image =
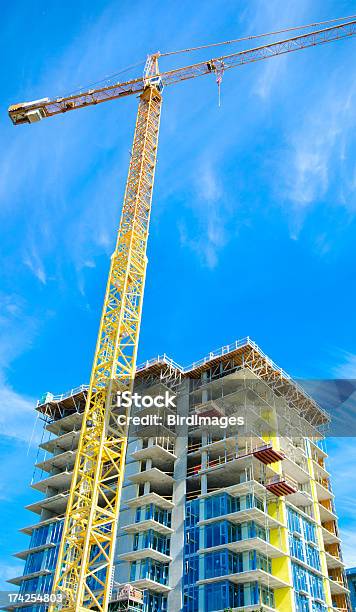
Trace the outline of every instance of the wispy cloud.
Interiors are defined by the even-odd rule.
[[[35,319],[27,315],[24,302],[19,296],[12,294],[1,294],[3,309],[0,319],[0,435],[10,437],[30,443],[35,422],[34,399],[21,395],[7,382],[7,371],[15,359],[29,348],[36,333],[37,323]]]
[[[356,379],[356,354],[354,353],[343,350],[338,350],[336,358],[337,362],[333,369],[333,373],[336,378]]]
[[[36,437],[34,433],[35,419],[34,407],[35,403],[33,399],[23,396],[10,387],[6,381],[0,379],[0,435],[14,438],[25,441],[27,444],[35,443]]]
[[[355,529],[342,529],[340,530],[342,542],[342,548],[343,560],[347,567],[356,567],[356,533]]]
[[[323,201],[336,176],[343,176],[349,163],[346,153],[350,136],[355,119],[355,109],[352,103],[355,92],[355,84],[346,78],[341,89],[339,79],[335,73],[330,78],[329,83],[322,93],[311,100],[303,116],[298,122],[292,122],[285,134],[286,147],[278,162],[278,175],[280,179],[280,197],[291,219],[291,237],[297,239],[308,212],[312,206]],[[351,180],[341,181],[334,205],[343,206],[351,212],[355,210],[354,198],[351,194],[355,190]],[[325,254],[329,249],[329,244],[325,236],[316,235],[316,244]]]
[[[185,225],[182,222],[179,227],[181,244],[190,248],[197,254],[204,265],[211,269],[215,268],[218,264],[219,252],[225,245],[228,239],[228,234],[226,230],[226,226],[229,218],[227,211],[227,195],[224,191],[221,182],[218,177],[218,168],[213,166],[213,162],[206,160],[200,160],[196,175],[194,196],[192,199],[191,208],[197,220],[197,227],[195,236],[191,237],[191,232],[188,233]]]
[[[38,280],[43,284],[46,284],[47,280],[46,272],[44,266],[37,249],[34,247],[25,248],[25,252],[23,262],[33,273]]]
[[[5,582],[9,579],[22,574],[23,569],[23,565],[22,565],[18,563],[14,563],[12,564],[2,564],[0,568],[0,581]],[[7,587],[8,589],[8,584]]]
[[[328,445],[330,467],[332,479],[333,491],[335,495],[337,512],[340,518],[340,529],[342,541],[342,550],[345,563],[349,566],[356,566],[356,520],[354,512],[354,504],[355,492],[353,487],[356,458],[356,449],[355,438],[344,438],[329,438]]]
[[[257,95],[265,102],[270,96],[273,90],[273,88],[277,80],[282,78],[285,70],[286,64],[286,57],[279,57],[277,61],[266,62],[264,69],[260,75],[257,79],[255,85],[253,89],[253,93]]]
[[[282,29],[290,24],[297,25],[303,23],[308,6],[307,0],[300,0],[297,5],[290,3],[265,3],[258,12],[257,10],[252,20],[250,14],[249,24],[253,33],[259,33],[279,30],[279,23]],[[278,83],[287,78],[286,70],[288,63],[288,58],[285,56],[281,56],[263,62],[263,66],[257,78],[253,87],[253,93],[259,97],[263,102],[268,102],[278,88]],[[257,40],[255,46],[265,44],[272,41],[273,37],[267,37]],[[288,33],[275,36],[278,41],[288,37]]]

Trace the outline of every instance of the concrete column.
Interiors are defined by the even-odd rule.
[[[208,453],[205,449],[203,452],[202,450],[201,458],[202,468],[205,469],[207,468],[208,460]]]
[[[174,468],[174,477],[175,481],[173,493],[173,502],[175,505],[172,511],[172,525],[173,533],[171,537],[171,552],[172,560],[169,571],[169,585],[172,589],[168,595],[168,612],[176,612],[182,609],[182,581],[184,573],[184,552],[185,536],[184,532],[186,489],[187,453],[188,427],[184,426],[179,429],[179,435],[177,436],[175,452],[177,457]],[[189,412],[189,381],[187,380],[182,384],[182,388],[177,398],[177,414],[181,416],[187,417]]]
[[[203,474],[201,478],[201,494],[206,494],[208,491],[207,479],[207,475],[205,474]]]

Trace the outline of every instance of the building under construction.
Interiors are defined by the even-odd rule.
[[[210,612],[233,610],[260,611],[349,611],[349,602],[330,476],[325,464],[327,457],[323,437],[329,418],[326,412],[295,382],[269,359],[251,339],[246,338],[222,349],[184,369],[166,356],[150,360],[136,369],[135,389],[140,395],[154,398],[167,392],[175,397],[175,406],[154,407],[138,406],[132,412],[137,416],[159,415],[159,424],[140,419],[130,427],[110,594],[111,610]],[[24,573],[10,581],[23,593],[50,594],[88,388],[83,386],[59,396],[48,393],[38,402],[37,410],[43,422],[43,436],[36,465],[36,477],[31,486],[43,496],[26,508],[37,516],[22,531],[30,537],[28,546],[15,556],[25,561]],[[239,428],[218,428],[187,417],[193,416],[218,418],[242,415],[244,424]],[[25,607],[26,612],[41,612],[47,608],[45,603],[20,602],[12,607]],[[173,425],[169,415],[182,417],[180,425]]]

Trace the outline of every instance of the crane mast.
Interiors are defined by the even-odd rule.
[[[146,254],[156,160],[162,99],[162,87],[210,73],[218,74],[222,71],[279,55],[356,35],[356,20],[315,31],[165,72],[159,73],[158,66],[159,53],[149,56],[143,77],[52,100],[48,98],[9,106],[9,115],[14,124],[32,123],[44,118],[129,95],[139,95],[139,103],[131,157],[122,211],[115,250],[112,256],[90,383],[73,474],[53,586],[53,594],[62,596],[62,601],[51,605],[50,610],[60,609],[64,612],[83,612],[90,609],[106,612],[109,603],[116,535],[128,432],[127,426],[118,426],[117,393],[133,390],[147,260]]]
[[[106,611],[109,599],[118,509],[124,472],[124,464],[127,442],[127,427],[117,425],[117,393],[132,389],[135,370],[147,260],[146,253],[159,130],[162,96],[156,87],[148,84],[140,97],[131,158],[116,246],[112,257],[104,304],[79,443],[54,579],[53,592],[62,597],[61,610],[81,610],[94,607],[100,611]]]

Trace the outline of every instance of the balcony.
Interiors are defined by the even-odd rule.
[[[136,461],[139,461],[148,459],[152,459],[156,466],[163,469],[172,465],[177,458],[173,451],[175,445],[171,444],[166,444],[163,447],[163,443],[158,439],[155,440],[153,445],[140,449],[131,453],[131,457]]]
[[[333,504],[331,499],[320,502],[319,501],[318,508],[319,506],[320,518],[321,522],[328,522],[337,520],[337,516],[334,512]]]
[[[324,439],[314,440],[310,438],[309,439],[310,445],[313,459],[314,458],[320,458],[324,459],[327,458],[327,454],[325,450],[324,449],[325,445],[325,441]]]
[[[342,542],[341,541],[336,532],[335,523],[333,522],[328,523],[328,522],[324,524],[322,524],[322,533],[325,546],[326,545],[335,544],[339,544]]]
[[[69,494],[69,490],[66,491],[63,491],[52,496],[39,500],[38,501],[28,505],[25,508],[30,511],[41,515],[42,510],[44,509],[49,511],[56,515],[64,514],[68,502]]]
[[[47,569],[43,569],[38,571],[37,571],[30,574],[18,576],[14,578],[8,580],[6,581],[17,586],[19,586],[24,580],[28,580],[51,574],[53,572]]]
[[[199,416],[204,417],[216,417],[221,418],[219,417],[225,416],[225,411],[223,407],[222,407],[216,402],[212,400],[203,403],[197,404],[192,408],[190,412]]]
[[[28,526],[25,527],[19,530],[20,532],[31,536],[34,530],[40,527],[48,525],[55,522],[63,520],[62,519],[62,517],[51,517],[53,518],[46,519],[35,524]]]
[[[226,486],[231,486],[236,483],[237,477],[237,473],[243,472],[247,469],[251,468],[256,476],[261,477],[263,463],[255,457],[253,451],[246,452],[237,450],[232,452],[225,451],[223,453],[215,448],[214,450],[209,449],[209,453],[206,462],[195,463],[187,468],[187,479],[200,478],[203,473],[208,475],[209,488],[219,488],[223,480]],[[275,474],[275,470],[269,465],[263,464],[267,466],[264,469],[267,476],[271,476]]]
[[[289,495],[287,500],[289,504],[291,504],[296,508],[298,512],[304,512],[308,518],[314,518],[313,503],[313,499],[311,493],[310,481],[306,483],[300,484],[296,492]]]
[[[342,571],[341,569],[334,569],[329,572],[329,580],[331,595],[337,595],[348,594],[349,590],[347,588],[344,583]]]
[[[310,481],[310,477],[309,473],[306,459],[294,457],[286,456],[283,462],[283,471],[296,482],[300,484],[306,483]]]
[[[346,566],[345,565],[339,555],[339,553],[334,554],[326,550],[325,549],[325,554],[327,566],[328,569],[335,569],[339,568],[342,569]]]
[[[249,582],[256,582],[268,588],[275,589],[290,587],[291,585],[283,580],[261,569],[256,569],[252,570],[244,571],[238,573],[230,574],[223,576],[218,576],[213,578],[209,578],[197,581],[196,584],[200,585],[227,580],[236,584],[243,584]]]
[[[148,482],[152,484],[158,492],[162,492],[167,491],[167,487],[171,488],[174,483],[174,479],[171,475],[167,473],[162,471],[156,467],[151,468],[141,471],[129,476],[129,480],[135,484],[139,485]]]
[[[63,433],[67,433],[76,429],[80,429],[83,416],[83,412],[74,412],[74,413],[62,418],[52,422],[46,426],[47,430],[56,435],[62,435]]]
[[[256,507],[251,507],[226,514],[222,516],[217,516],[199,521],[197,524],[198,526],[205,525],[224,519],[237,524],[250,521],[253,521],[261,527],[277,528],[286,526],[283,523],[263,511]]]
[[[323,479],[325,480],[329,478],[330,476],[329,472],[326,469],[324,463],[324,459],[317,457],[313,456],[313,466],[315,478],[319,479]]]
[[[14,556],[22,560],[26,560],[29,555],[30,554],[40,552],[46,549],[51,548],[55,548],[56,544],[52,542],[48,542],[36,547],[29,548],[14,554]]]
[[[236,553],[255,550],[271,558],[278,558],[286,555],[286,553],[279,548],[271,544],[267,541],[258,536],[254,537],[241,539],[236,541],[207,548],[198,549],[198,554],[204,554],[220,550],[226,549]]]
[[[169,586],[152,580],[148,578],[142,578],[130,582],[131,585],[136,588],[142,590],[149,590],[158,593],[168,593],[171,589]]]
[[[293,458],[306,458],[305,442],[303,438],[293,438],[284,436],[280,438],[281,450],[287,455]]]
[[[220,451],[220,454],[226,452],[236,452],[238,449],[242,456],[265,445],[264,439],[256,434],[248,436],[246,440],[246,444],[242,444],[244,439],[242,436],[237,439],[236,435],[231,435],[227,432],[226,434],[216,435],[211,434],[207,436],[207,439],[203,444],[201,434],[190,438],[188,444],[188,454],[199,454],[204,450],[212,452]]]
[[[168,583],[168,572],[169,564],[162,564],[152,559],[147,557],[141,561],[131,563],[130,570],[130,584],[135,587],[141,589],[149,589],[158,592],[166,592],[170,590]]]
[[[51,472],[56,469],[57,470],[62,470],[69,467],[73,467],[74,465],[76,455],[76,451],[72,450],[70,450],[63,452],[59,453],[47,459],[36,464],[36,468],[47,472]]]
[[[278,497],[287,496],[296,493],[298,490],[298,483],[285,475],[286,474],[278,474],[267,480],[266,479],[265,485],[266,489]]]
[[[64,471],[52,475],[42,480],[40,480],[32,484],[31,487],[36,490],[40,491],[44,493],[49,489],[54,489],[60,492],[65,490],[69,490],[73,472]]]
[[[72,450],[76,449],[78,445],[80,434],[80,430],[79,430],[66,433],[58,437],[53,438],[39,445],[40,448],[51,453],[55,453],[59,449],[63,451]]]
[[[120,554],[118,557],[121,560],[130,562],[135,561],[144,560],[142,559],[150,558],[161,563],[168,563],[172,561],[172,557],[150,547],[131,551],[129,552]]]
[[[139,533],[151,529],[163,535],[170,535],[174,532],[172,528],[151,518],[149,519],[144,519],[139,522],[135,522],[122,527],[122,529],[128,533],[134,534],[135,533]]]
[[[154,492],[150,492],[150,493],[140,496],[131,499],[127,501],[127,505],[132,508],[136,508],[148,505],[148,504],[152,504],[161,508],[170,510],[174,507],[174,503],[171,501],[171,497],[165,497],[158,494]]]
[[[319,502],[335,498],[332,492],[329,479],[326,479],[317,477],[315,480],[316,490],[317,494],[317,498]]]

